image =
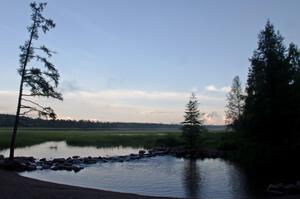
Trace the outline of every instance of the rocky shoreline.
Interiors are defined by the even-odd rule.
[[[11,170],[20,172],[24,171],[45,170],[49,169],[52,170],[62,170],[78,172],[83,169],[86,165],[99,163],[116,162],[126,162],[140,159],[145,158],[151,158],[151,157],[168,155],[183,158],[215,158],[222,157],[223,153],[219,151],[213,150],[201,150],[193,151],[187,150],[183,148],[154,148],[147,151],[145,150],[141,150],[136,154],[132,154],[123,156],[101,157],[102,156],[94,157],[86,157],[74,156],[66,158],[62,158],[46,159],[47,158],[36,159],[33,157],[15,157],[14,161],[0,155],[0,168],[8,170]]]
[[[159,156],[173,156],[179,158],[195,159],[210,158],[221,158],[225,156],[225,153],[221,151],[212,149],[190,150],[183,148],[163,148],[155,148],[148,150],[139,150],[139,152],[135,154],[125,155],[121,156],[101,157],[103,156],[93,157],[90,156],[86,157],[74,156],[66,158],[62,158],[46,159],[47,158],[36,159],[33,157],[17,157],[13,160],[6,158],[2,155],[0,155],[0,169],[21,172],[25,171],[44,170],[52,170],[56,171],[61,170],[69,171],[78,172],[85,168],[88,165],[99,163],[105,163],[126,162]],[[266,194],[274,196],[284,196],[289,195],[300,194],[300,180],[294,184],[285,184],[281,183],[277,184],[270,184],[266,190]]]

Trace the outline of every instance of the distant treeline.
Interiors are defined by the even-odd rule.
[[[85,120],[61,120],[63,119],[53,120],[35,119],[27,117],[21,117],[20,122],[20,127],[30,127],[53,128],[86,128],[109,129],[157,129],[176,130],[180,130],[181,125],[177,124],[170,124],[148,123],[134,123],[112,122],[104,122]],[[15,116],[6,114],[0,114],[0,127],[12,127],[14,124]]]
[[[87,128],[85,129],[91,128],[107,130],[154,130],[177,131],[181,131],[181,124],[172,124],[150,123],[137,123],[115,122],[104,122],[85,120],[60,120],[62,119],[57,120],[53,120],[35,119],[27,117],[21,117],[20,123],[20,127],[28,127],[51,128]],[[4,114],[0,114],[0,127],[13,127],[14,123],[15,117],[14,115]],[[212,131],[221,131],[225,129],[225,126],[219,125],[208,125],[207,128]]]

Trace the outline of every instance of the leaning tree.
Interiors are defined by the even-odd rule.
[[[10,149],[10,159],[14,159],[14,152],[16,137],[20,116],[23,116],[27,114],[36,114],[40,117],[55,119],[56,115],[51,107],[46,107],[39,104],[38,102],[34,101],[34,97],[41,97],[54,98],[59,100],[63,100],[61,93],[56,91],[59,81],[59,74],[56,68],[48,59],[55,53],[43,45],[38,47],[32,44],[39,39],[39,33],[41,32],[45,34],[51,29],[55,27],[55,23],[50,19],[44,17],[42,13],[47,4],[48,3],[38,3],[34,2],[30,4],[32,12],[31,16],[32,24],[27,29],[29,33],[29,38],[24,45],[20,46],[21,53],[20,54],[20,65],[18,72],[21,77],[17,108],[14,126],[12,134]]]

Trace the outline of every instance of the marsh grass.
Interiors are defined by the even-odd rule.
[[[180,132],[150,131],[106,131],[95,129],[60,129],[38,128],[21,128],[18,133],[16,143],[16,147],[23,147],[38,144],[49,141],[66,141],[68,145],[77,146],[90,146],[103,147],[120,146],[141,147],[150,148],[156,146],[171,146],[171,147],[183,145],[184,143]],[[209,132],[203,134],[199,140],[199,146],[222,149],[228,149],[235,148],[236,146],[235,136],[229,133],[219,133]],[[11,128],[0,128],[0,149],[4,149],[9,147],[11,132]]]

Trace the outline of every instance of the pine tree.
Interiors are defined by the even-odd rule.
[[[244,97],[239,76],[235,76],[232,83],[231,89],[227,96],[227,103],[226,107],[228,109],[225,111],[226,115],[226,121],[225,121],[228,126],[228,127],[232,128],[236,130],[239,128],[240,124],[241,117],[243,113],[244,105]]]
[[[283,42],[283,38],[279,32],[275,32],[273,25],[268,21],[264,30],[258,35],[258,47],[250,60],[251,64],[249,71],[246,91],[247,95],[245,102],[245,110],[243,116],[243,124],[244,130],[249,132],[255,139],[261,142],[279,143],[285,142],[289,131],[290,133],[289,125],[292,109],[291,105],[292,103],[291,99],[292,67],[287,61],[287,50]]]
[[[14,150],[16,137],[20,116],[28,114],[37,113],[38,117],[43,117],[55,119],[56,115],[51,107],[44,107],[33,100],[34,97],[41,97],[54,98],[59,100],[63,99],[61,94],[56,91],[59,81],[59,73],[53,64],[48,60],[52,55],[54,53],[45,46],[35,47],[33,44],[34,40],[38,40],[40,30],[44,33],[55,27],[55,23],[50,19],[45,18],[41,13],[42,13],[47,3],[36,3],[34,2],[30,4],[32,12],[31,16],[32,24],[27,29],[29,33],[29,39],[20,48],[21,52],[20,57],[20,67],[18,71],[21,77],[17,109],[16,114],[14,127],[11,140],[10,151],[10,159],[14,159]],[[28,64],[35,61],[34,67],[28,67]],[[39,55],[36,51],[44,52],[45,56]],[[26,93],[25,87],[29,89]],[[24,113],[20,111],[24,109]]]
[[[193,93],[192,93],[188,103],[187,102],[185,113],[184,120],[182,123],[183,125],[182,130],[183,130],[182,134],[189,148],[195,148],[198,140],[199,136],[205,129],[203,125],[203,121],[201,118],[203,115],[198,109],[199,104],[195,94]]]

